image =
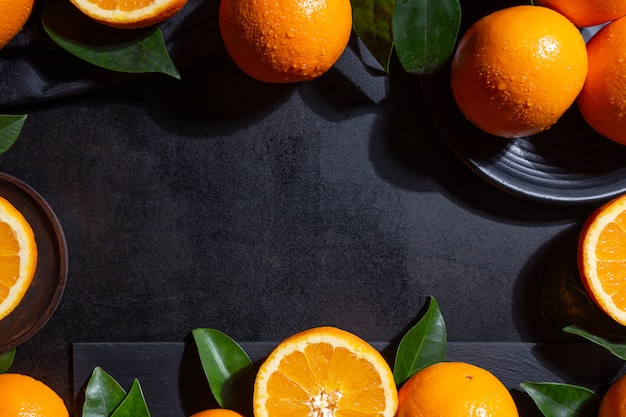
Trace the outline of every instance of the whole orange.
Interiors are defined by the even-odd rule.
[[[2,11],[0,14],[0,48],[2,48],[8,44],[22,29],[31,14],[34,3],[34,0],[0,0],[0,10]]]
[[[461,38],[453,59],[451,73],[451,85],[455,100],[465,117],[479,128],[493,135],[507,138],[532,135],[550,128],[574,102],[584,83],[587,72],[587,56],[584,39],[577,28],[567,18],[555,11],[545,7],[524,5],[505,8],[492,13],[475,22]]]
[[[509,392],[499,379],[487,370],[471,364],[462,362],[441,362],[429,366],[417,372],[400,388],[398,396],[398,412],[397,417],[427,417],[450,416],[479,417],[518,417],[518,410]]]
[[[243,417],[242,415],[234,411],[226,409],[220,408],[210,409],[201,411],[192,415],[191,417]]]
[[[543,6],[549,7],[561,13],[574,23],[578,27],[586,27],[593,26],[613,20],[626,15],[626,2],[619,0],[569,0],[565,1],[561,0],[536,0],[536,4]]]
[[[220,32],[227,51],[235,63],[246,73],[257,80],[276,83],[295,82],[313,79],[321,75],[331,68],[344,51],[351,33],[352,21],[351,0],[222,0],[220,4],[219,17]]]
[[[0,374],[0,416],[5,417],[68,417],[69,413],[62,399],[49,387],[42,382],[26,375],[10,373]]]
[[[581,113],[592,128],[604,136],[618,143],[626,144],[626,91],[623,87],[626,76],[626,16],[614,21],[605,26],[588,41],[587,45],[589,60],[589,72],[584,86],[577,101]]]
[[[626,413],[626,376],[622,376],[610,386],[608,390],[603,397],[601,401],[598,417],[623,417]]]

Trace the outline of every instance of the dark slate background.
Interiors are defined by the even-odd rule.
[[[497,189],[468,170],[442,142],[428,119],[420,92],[420,80],[397,70],[390,77],[379,72],[354,38],[337,66],[316,81],[286,86],[261,84],[241,73],[229,60],[221,45],[216,18],[217,2],[190,1],[182,13],[162,26],[174,62],[181,71],[182,81],[161,75],[141,76],[114,74],[79,61],[54,45],[42,31],[38,8],[24,31],[0,55],[0,112],[30,114],[20,137],[11,150],[0,156],[0,169],[28,183],[47,200],[63,225],[69,250],[69,276],[62,302],[45,328],[20,347],[12,371],[26,373],[46,381],[71,404],[71,344],[78,342],[183,342],[196,327],[216,327],[240,341],[276,341],[305,328],[321,325],[339,326],[371,341],[395,341],[416,319],[430,294],[439,302],[451,341],[553,341],[565,338],[544,323],[539,310],[540,285],[547,263],[558,254],[571,261],[581,223],[594,207],[566,207],[530,202]]]

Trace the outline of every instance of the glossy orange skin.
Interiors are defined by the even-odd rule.
[[[0,0],[0,10],[2,11],[0,14],[0,48],[5,47],[22,29],[31,14],[34,3],[34,0]]]
[[[222,0],[220,4],[219,17],[220,32],[227,51],[235,63],[248,75],[260,81],[274,83],[286,83],[310,80],[318,77],[330,69],[343,53],[349,39],[352,28],[352,8],[349,0]]]
[[[62,399],[49,387],[42,382],[26,375],[9,373],[0,374],[0,416],[57,417],[68,417],[69,413]]]
[[[626,415],[626,376],[622,376],[610,386],[608,390],[603,397],[600,406],[598,417],[621,417]]]
[[[482,130],[496,136],[508,138],[534,135],[551,127],[574,102],[584,83],[587,72],[587,56],[584,39],[577,28],[567,19],[551,9],[535,6],[515,6],[499,10],[484,17],[471,26],[460,41],[453,58],[451,74],[451,88],[458,106],[467,119]]]
[[[397,417],[440,417],[444,416],[483,417],[518,417],[518,410],[507,388],[490,372],[474,365],[462,362],[440,362],[422,369],[412,376],[399,390],[399,401]]]
[[[626,16],[614,21],[605,26],[588,41],[587,46],[589,61],[589,70],[586,82],[577,100],[580,111],[591,127],[602,135],[620,144],[626,145],[626,92],[623,87],[626,79]]]
[[[535,4],[551,8],[559,12],[569,19],[578,27],[588,27],[597,25],[620,18],[626,14],[626,1],[618,0],[536,0]]]

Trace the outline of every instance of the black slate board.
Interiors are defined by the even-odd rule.
[[[99,366],[114,377],[125,389],[129,388],[134,378],[138,378],[144,392],[152,417],[185,417],[203,409],[217,406],[213,399],[201,367],[195,346],[191,343],[77,343],[73,345],[73,370],[74,416],[79,416],[83,401],[83,390],[94,368]],[[451,361],[465,361],[486,368],[496,375],[511,391],[522,417],[537,417],[541,415],[529,398],[518,385],[525,381],[535,381],[563,382],[584,386],[595,390],[601,394],[609,384],[624,372],[624,362],[599,347],[586,343],[552,343],[546,344],[507,342],[488,343],[470,342],[453,342],[448,344],[447,359]],[[272,342],[250,342],[240,344],[256,363],[261,362],[276,344]],[[395,353],[395,345],[388,343],[373,343],[390,361]]]

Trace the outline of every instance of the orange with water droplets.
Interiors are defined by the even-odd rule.
[[[230,56],[238,67],[250,76],[260,81],[274,83],[286,83],[310,80],[318,77],[330,69],[343,53],[350,37],[352,26],[352,13],[350,0],[222,0],[220,4],[219,17],[220,32],[225,46]]]
[[[459,108],[468,120],[484,131],[493,135],[507,138],[529,136],[550,128],[574,102],[583,86],[587,73],[587,56],[584,39],[577,28],[565,17],[553,10],[544,7],[524,5],[505,8],[492,13],[475,22],[461,38],[453,59],[451,73],[451,88]]]

